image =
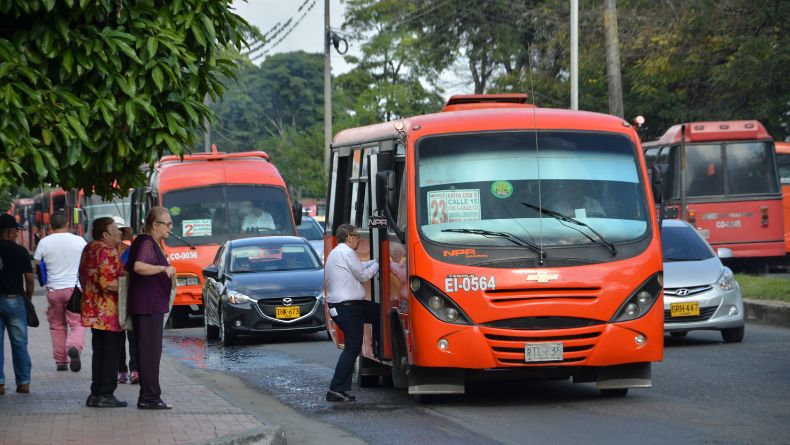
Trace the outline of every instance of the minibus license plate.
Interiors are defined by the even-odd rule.
[[[699,316],[700,314],[699,302],[685,302],[683,303],[674,303],[670,304],[670,313],[671,317]]]
[[[559,342],[554,343],[525,343],[525,362],[563,361],[563,343]]]
[[[277,319],[283,319],[298,318],[300,315],[300,306],[286,306],[288,307],[282,306],[284,307],[276,307],[276,312],[275,314]]]

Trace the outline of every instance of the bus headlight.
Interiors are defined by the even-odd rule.
[[[662,287],[660,283],[661,272],[652,276],[634,291],[623,303],[610,321],[615,322],[627,321],[639,318],[648,313],[658,299],[660,295]]]
[[[228,301],[232,304],[242,304],[251,303],[257,301],[244,294],[230,290],[229,289],[228,294]]]
[[[416,299],[435,317],[439,320],[448,323],[466,325],[471,325],[472,321],[463,311],[451,298],[427,281],[417,277],[411,277],[409,281],[412,292]]]
[[[180,275],[177,275],[176,280],[176,285],[179,287],[183,286],[196,285],[200,285],[200,280],[196,274],[184,274]]]

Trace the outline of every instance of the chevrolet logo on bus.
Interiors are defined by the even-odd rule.
[[[557,280],[559,278],[559,274],[554,272],[540,271],[528,274],[526,280],[529,281],[535,281],[539,283],[547,283],[551,281]]]

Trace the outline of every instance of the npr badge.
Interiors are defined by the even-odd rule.
[[[369,227],[374,229],[377,228],[386,228],[388,225],[387,219],[385,217],[377,216],[370,216],[369,219],[368,223]]]

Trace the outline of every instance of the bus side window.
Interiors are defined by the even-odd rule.
[[[396,176],[398,179],[400,185],[398,195],[398,200],[397,215],[394,215],[398,228],[400,228],[401,233],[405,233],[407,222],[407,187],[405,175],[405,159],[396,161]]]

